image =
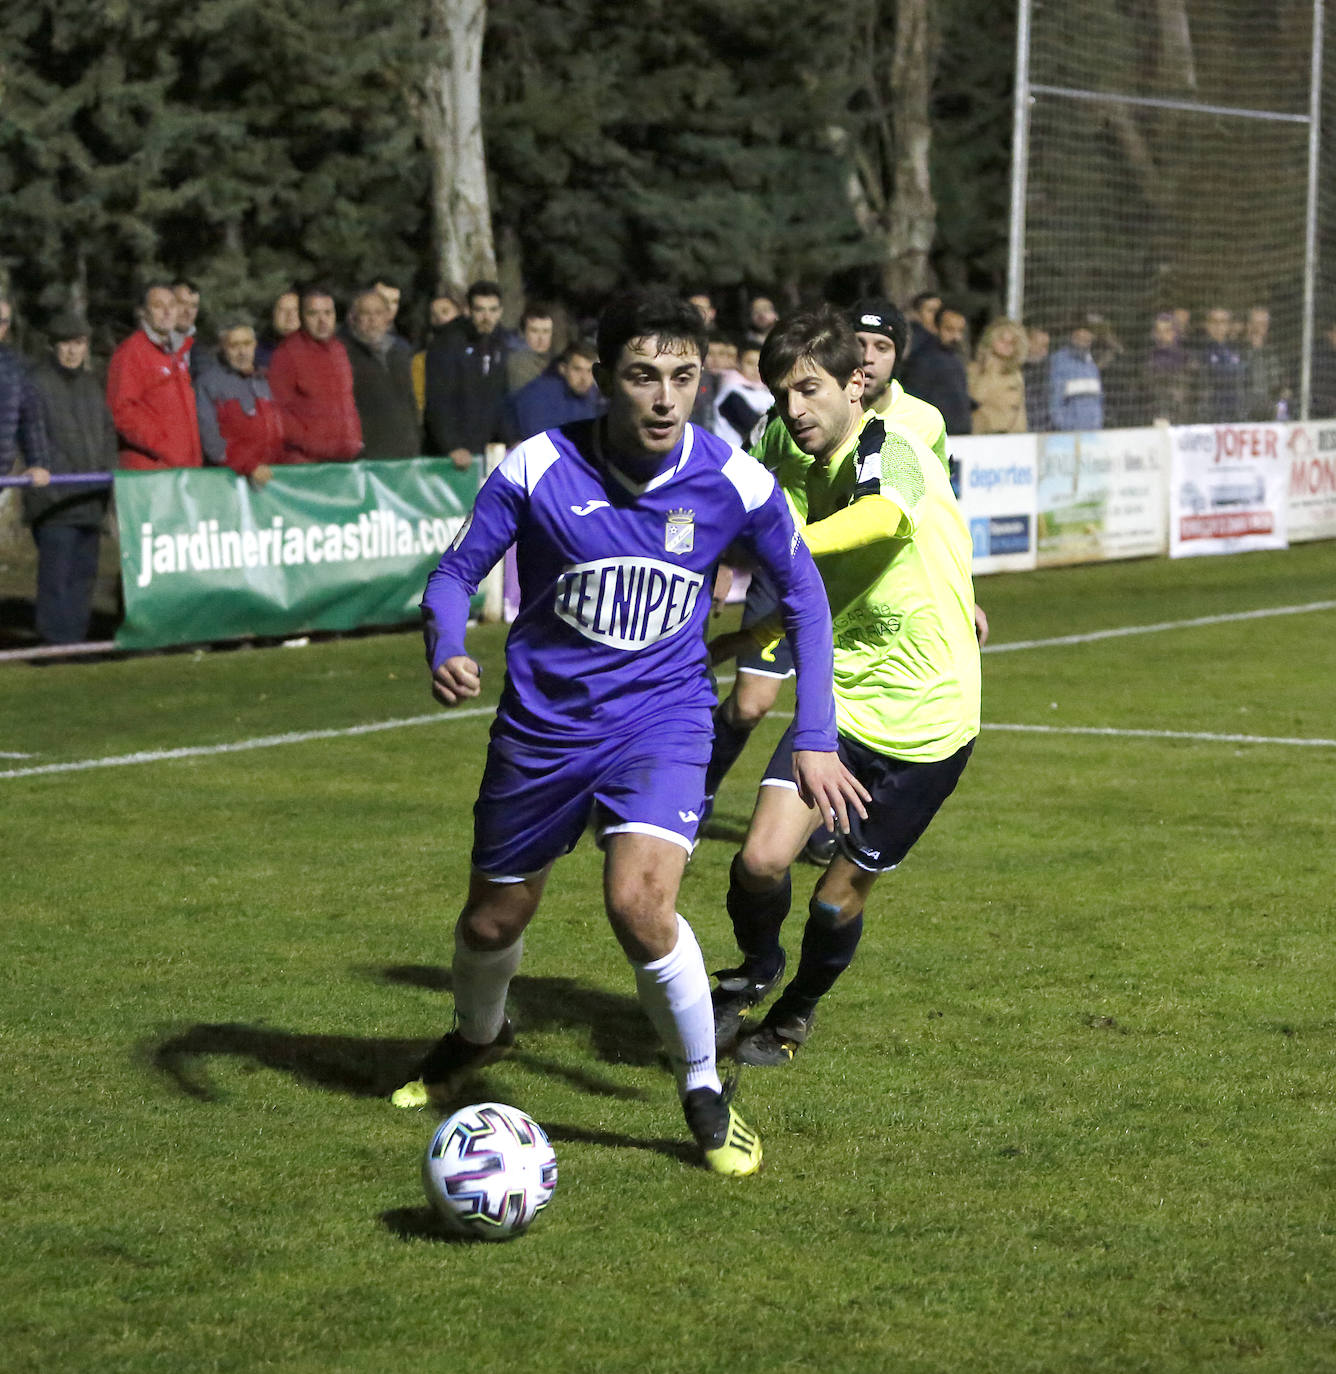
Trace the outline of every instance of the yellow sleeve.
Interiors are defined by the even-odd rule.
[[[411,363],[411,373],[413,390],[420,419],[423,415],[425,407],[425,349],[414,354]]]
[[[801,533],[813,557],[853,550],[883,540],[895,538],[905,517],[899,506],[882,496],[869,496],[857,500],[830,516],[805,527]]]

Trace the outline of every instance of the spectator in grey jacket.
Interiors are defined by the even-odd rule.
[[[23,492],[23,518],[30,526],[37,549],[36,628],[43,641],[55,644],[82,643],[87,637],[98,564],[101,529],[110,497],[109,484],[49,484],[50,473],[111,472],[118,462],[116,433],[100,380],[88,369],[89,331],[85,321],[67,312],[51,322],[52,352],[34,368],[32,383],[42,400],[50,446],[44,463],[37,464],[29,451],[28,465],[35,484]]]
[[[373,460],[408,458],[422,454],[417,404],[413,389],[411,352],[402,346],[390,331],[391,315],[381,291],[374,289],[359,293],[351,307],[345,344],[352,370],[354,402],[360,419],[364,446],[361,458]]]

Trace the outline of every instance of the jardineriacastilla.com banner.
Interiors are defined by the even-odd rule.
[[[133,649],[414,621],[427,576],[468,518],[478,486],[478,469],[460,472],[447,459],[421,459],[282,467],[261,487],[223,468],[116,473],[115,488],[126,615],[116,637],[119,646]]]

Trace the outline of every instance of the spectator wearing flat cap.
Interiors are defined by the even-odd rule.
[[[49,443],[45,467],[28,466],[35,485],[23,490],[23,518],[32,530],[38,558],[35,616],[38,635],[49,644],[84,643],[88,633],[98,562],[101,531],[110,498],[110,484],[49,483],[50,474],[109,472],[117,466],[117,437],[101,382],[89,369],[89,327],[79,315],[67,311],[56,317],[49,326],[52,349],[33,369],[32,383],[42,400]]]

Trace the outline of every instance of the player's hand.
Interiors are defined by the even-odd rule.
[[[793,754],[793,772],[800,796],[807,805],[816,807],[824,823],[833,830],[847,834],[849,827],[849,811],[854,810],[862,820],[867,818],[865,803],[871,799],[869,792],[846,767],[835,752],[795,750]]]
[[[250,482],[257,487],[264,487],[274,476],[273,468],[267,464],[259,464],[249,475]]]
[[[726,564],[720,564],[717,570],[712,595],[712,614],[717,616],[724,608],[734,580],[734,571],[732,567]]]
[[[986,646],[989,636],[989,624],[988,619],[982,608],[976,603],[974,607],[974,622],[977,640],[980,647]]]
[[[431,690],[436,701],[445,706],[457,705],[464,700],[478,697],[481,689],[481,670],[477,662],[467,655],[449,657],[438,667],[432,677]]]
[[[30,478],[33,488],[49,486],[51,474],[48,469],[39,466],[26,469],[26,475]]]
[[[716,666],[735,658],[741,653],[754,645],[753,637],[746,631],[733,631],[716,636],[707,643],[711,666]]]
[[[473,454],[466,448],[457,448],[450,451],[449,457],[453,464],[458,470],[467,471],[473,466]]]

